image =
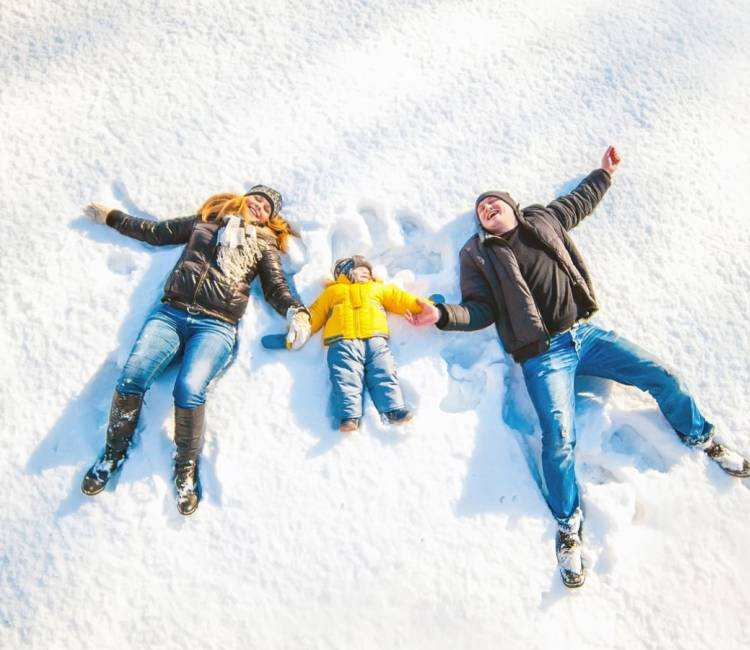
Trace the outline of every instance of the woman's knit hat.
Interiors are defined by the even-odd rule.
[[[271,207],[271,217],[278,215],[282,208],[282,197],[280,193],[269,186],[261,185],[256,185],[243,195],[246,196],[254,194],[259,195],[268,200]]]

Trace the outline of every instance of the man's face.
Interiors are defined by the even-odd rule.
[[[477,213],[482,227],[487,231],[493,234],[502,234],[512,229],[517,223],[516,215],[512,207],[507,203],[498,197],[490,196],[482,200],[477,207]]]

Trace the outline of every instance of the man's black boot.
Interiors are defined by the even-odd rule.
[[[103,490],[110,479],[118,472],[125,460],[136,428],[143,400],[143,395],[127,395],[114,391],[106,437],[105,448],[100,454],[95,463],[91,466],[82,480],[81,489],[84,494],[91,496],[98,494]]]
[[[205,404],[192,409],[186,409],[175,407],[175,430],[174,439],[176,447],[174,471],[174,481],[176,492],[177,510],[184,516],[192,515],[197,508],[201,497],[200,481],[198,471],[199,454],[202,446],[205,423]]]
[[[582,527],[582,513],[578,508],[567,522],[559,524],[556,539],[556,552],[559,569],[563,583],[569,588],[576,588],[582,586],[585,581],[585,571],[582,560],[582,541],[581,537]]]
[[[746,478],[750,477],[750,463],[737,452],[723,444],[711,440],[704,446],[704,451],[710,459],[717,463],[726,473],[732,476],[740,478]]]

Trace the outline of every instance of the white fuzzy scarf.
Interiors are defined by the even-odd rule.
[[[234,216],[229,218],[228,222],[220,231],[218,236],[219,250],[217,256],[217,263],[224,274],[233,281],[239,281],[243,280],[252,267],[260,260],[265,244],[258,236],[254,225],[243,226],[241,218]]]

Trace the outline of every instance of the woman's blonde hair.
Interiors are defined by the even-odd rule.
[[[254,223],[253,219],[244,196],[231,193],[218,193],[208,198],[198,210],[198,215],[202,221],[207,222],[213,221],[228,215],[236,215],[241,217],[246,225]],[[281,215],[277,214],[269,219],[266,224],[275,234],[279,249],[283,252],[287,252],[289,236],[300,236]]]

